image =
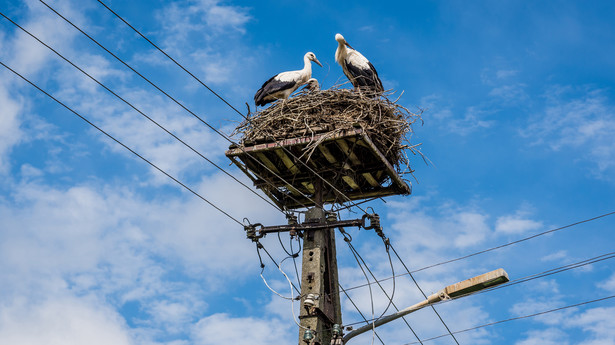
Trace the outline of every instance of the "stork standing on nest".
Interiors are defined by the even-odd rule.
[[[278,99],[287,99],[295,90],[308,81],[311,77],[312,70],[311,67],[311,60],[322,67],[322,64],[319,62],[314,53],[309,52],[304,55],[304,68],[300,70],[283,72],[274,76],[264,83],[260,89],[256,93],[254,97],[255,104],[258,106],[263,106]]]
[[[338,47],[335,53],[335,59],[337,63],[341,65],[344,73],[353,85],[355,89],[366,89],[378,92],[383,92],[384,90],[375,68],[361,53],[353,49],[346,41],[342,35],[338,33],[334,36],[338,43]]]

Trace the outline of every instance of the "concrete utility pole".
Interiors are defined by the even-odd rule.
[[[338,277],[335,242],[335,227],[339,225],[334,213],[327,214],[322,207],[322,198],[323,192],[321,183],[315,183],[316,190],[315,195],[317,205],[307,211],[304,225],[312,225],[323,224],[323,227],[304,231],[303,236],[304,241],[302,263],[301,294],[301,300],[299,345],[305,343],[312,344],[329,345],[332,335],[332,328],[334,324],[341,325],[341,310],[338,289]]]

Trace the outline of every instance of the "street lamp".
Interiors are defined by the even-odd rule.
[[[391,315],[383,317],[369,324],[352,331],[343,337],[344,344],[352,338],[367,331],[423,308],[446,299],[455,299],[475,292],[510,281],[507,274],[502,268],[495,270],[460,282],[448,286],[436,293],[431,295],[425,300]]]

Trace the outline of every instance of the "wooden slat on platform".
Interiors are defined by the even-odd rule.
[[[315,191],[314,185],[320,178],[327,180],[322,185],[325,190],[322,202],[330,203],[400,194],[410,194],[410,188],[400,177],[393,166],[375,146],[369,137],[360,127],[337,132],[328,132],[297,138],[285,139],[273,142],[231,148],[225,153],[254,183],[259,188],[279,206],[291,209],[312,206]]]

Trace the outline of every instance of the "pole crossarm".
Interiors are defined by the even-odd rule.
[[[317,230],[321,230],[333,228],[356,227],[363,228],[367,230],[379,228],[379,216],[376,214],[365,214],[361,219],[329,221],[325,223],[315,222],[305,222],[300,224],[294,223],[286,225],[264,226],[260,223],[250,224],[243,227],[246,233],[248,239],[257,240],[270,233],[289,232],[292,234],[301,234],[306,231]]]

